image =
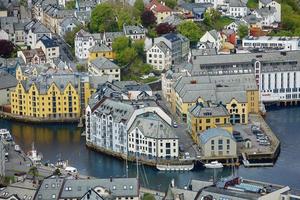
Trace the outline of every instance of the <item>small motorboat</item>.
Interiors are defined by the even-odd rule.
[[[32,164],[40,164],[43,157],[42,154],[38,153],[36,149],[34,147],[34,142],[32,145],[32,150],[30,150],[27,154],[28,158],[34,163]]]
[[[205,164],[203,165],[207,168],[214,169],[223,168],[223,164],[218,162],[219,161],[213,161],[210,163]]]

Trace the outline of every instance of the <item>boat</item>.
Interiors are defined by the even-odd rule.
[[[14,148],[15,151],[17,152],[21,152],[21,149],[19,145],[15,145]]]
[[[68,160],[57,159],[59,160],[55,163],[55,167],[65,169],[68,165]]]
[[[67,166],[64,170],[69,174],[74,175],[78,175],[78,171],[75,167]]]
[[[40,164],[43,157],[42,154],[38,153],[36,149],[34,147],[34,142],[32,145],[32,150],[30,150],[27,154],[28,158],[34,163],[32,164]]]
[[[156,167],[158,170],[163,171],[190,171],[194,168],[194,164],[177,165],[172,165],[166,164],[168,165],[157,164]]]
[[[210,163],[205,164],[203,165],[207,168],[215,169],[219,168],[223,168],[223,164],[218,162],[219,161],[213,161]]]

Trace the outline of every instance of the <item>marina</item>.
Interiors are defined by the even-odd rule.
[[[56,163],[59,158],[63,158],[68,160],[70,165],[76,168],[80,174],[93,176],[102,178],[106,177],[115,176],[122,177],[126,175],[126,171],[125,162],[111,157],[101,153],[92,151],[86,148],[84,138],[81,137],[82,129],[78,129],[75,125],[62,125],[58,124],[46,125],[32,125],[25,123],[13,122],[4,120],[0,120],[1,127],[10,130],[16,143],[26,152],[32,148],[32,141],[35,141],[35,148],[43,154],[43,158],[45,162]],[[281,152],[279,157],[273,167],[255,168],[246,168],[242,166],[236,169],[236,173],[246,178],[278,183],[288,184],[296,188],[300,187],[299,182],[293,178],[299,176],[299,171],[295,170],[300,167],[300,163],[294,162],[294,158],[299,150],[299,146],[295,145],[295,141],[300,137],[295,130],[299,130],[300,108],[296,107],[290,108],[284,108],[268,110],[265,119],[266,121],[281,141]],[[160,171],[152,167],[145,166],[142,168],[146,171],[149,184],[157,185],[155,189],[164,189],[173,177],[179,186],[185,186],[192,177],[204,180],[210,180],[213,176],[213,170],[203,169],[196,171]],[[221,169],[217,169],[217,177],[223,177],[230,175],[232,172],[231,168],[225,167]],[[136,166],[129,162],[128,172],[130,176],[136,176]],[[147,186],[145,179],[141,174],[142,185]],[[159,182],[153,177],[160,176]],[[292,168],[285,163],[292,163]]]

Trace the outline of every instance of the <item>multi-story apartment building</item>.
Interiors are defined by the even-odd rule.
[[[113,52],[111,47],[104,45],[106,44],[99,43],[89,49],[88,62],[92,61],[98,58],[99,57],[104,57],[108,59],[113,60],[117,57],[116,56],[115,52]]]
[[[44,51],[40,48],[37,49],[27,50],[18,51],[17,54],[18,57],[22,58],[25,64],[42,64],[46,63],[46,57]]]
[[[15,88],[18,82],[16,78],[12,75],[6,72],[2,71],[0,73],[0,81],[1,79],[0,86],[0,105],[9,105],[10,101],[10,92],[15,90]]]
[[[95,76],[102,76],[106,75],[110,77],[110,80],[120,81],[121,79],[121,71],[120,67],[108,59],[104,57],[98,57],[97,59],[93,60],[88,63],[88,69],[89,73]]]
[[[146,5],[146,9],[152,11],[154,14],[155,15],[157,24],[163,23],[161,22],[172,14],[172,9],[165,5],[165,2],[156,0],[152,0]]]
[[[96,43],[101,41],[101,34],[92,34],[83,30],[80,30],[80,31],[76,33],[75,40],[75,56],[79,59],[88,59],[89,53],[89,49],[94,46],[96,45]]]
[[[276,1],[272,0],[259,0],[258,3],[259,3],[259,7],[260,9],[263,8],[275,8],[276,10],[275,18],[276,22],[281,22],[281,4]]]
[[[169,33],[164,35],[163,35],[160,37],[154,39],[154,43],[156,44],[162,42],[164,42],[168,47],[171,51],[171,64],[181,63],[182,61],[187,60],[187,59],[189,52],[189,47],[190,43],[188,39],[182,35],[177,33]]]
[[[248,10],[247,6],[245,2],[241,0],[229,0],[228,7],[228,9],[226,13],[228,15],[235,18],[241,18],[246,16],[247,14],[248,16]]]
[[[162,41],[158,43],[153,45],[147,52],[146,54],[147,58],[147,63],[153,66],[154,69],[160,71],[169,69],[171,66],[171,51],[169,47]]]
[[[140,155],[147,156],[151,158],[155,157],[162,158],[177,158],[179,154],[178,136],[174,132],[173,127],[165,121],[161,117],[154,113],[147,113],[137,116],[135,120],[128,131],[128,149],[129,153],[133,153],[133,154],[137,153]]]
[[[33,20],[30,22],[24,27],[25,31],[25,45],[29,46],[32,49],[34,49],[38,40],[42,37],[45,36],[49,36],[47,37],[52,38],[52,34],[50,30],[44,25],[38,21],[34,20]]]
[[[300,101],[300,83],[299,79],[300,75],[300,62],[299,51],[289,51],[287,52],[275,52],[243,54],[220,55],[216,56],[213,55],[209,56],[196,56],[192,58],[193,66],[194,64],[191,74],[198,75],[204,74],[219,75],[234,75],[238,76],[244,74],[251,74],[255,76],[256,82],[260,92],[260,101],[265,102],[283,102]]]
[[[49,61],[55,58],[58,58],[60,56],[59,45],[52,39],[47,36],[42,36],[37,42],[35,48],[38,49],[42,49],[46,57],[46,61],[49,62],[51,62]]]
[[[125,36],[130,38],[134,41],[135,40],[140,40],[145,38],[145,36],[146,36],[144,27],[141,25],[137,26],[129,25],[125,25],[124,23],[123,27],[123,31]]]
[[[256,37],[250,36],[242,39],[242,46],[245,48],[254,48],[270,50],[283,50],[287,51],[296,50],[300,50],[300,38],[296,37],[288,37],[270,36],[266,36]]]
[[[224,105],[220,104],[216,105],[212,104],[209,102],[198,102],[190,108],[188,112],[187,119],[188,130],[192,136],[193,139],[198,142],[198,134],[203,132],[211,128],[222,128],[232,133],[233,129],[232,125],[230,122],[230,114]]]
[[[80,117],[88,102],[89,98],[97,86],[96,80],[90,77],[86,77],[79,74],[55,74],[49,75],[39,75],[33,78],[29,78],[18,83],[14,91],[11,92],[11,113],[17,115],[29,117],[48,119],[65,118],[72,118],[76,119]]]
[[[175,113],[182,118],[186,122],[189,109],[198,102],[210,102],[217,105],[222,103],[230,114],[230,123],[234,124],[237,123],[248,124],[248,113],[257,113],[259,110],[259,101],[258,88],[256,84],[254,74],[245,74],[243,75],[233,75],[229,76],[225,75],[214,76],[208,75],[210,76],[201,75],[203,76],[184,76],[178,79],[172,88],[171,101],[172,112]]]

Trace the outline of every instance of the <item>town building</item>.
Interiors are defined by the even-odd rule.
[[[296,37],[289,37],[269,36],[263,36],[257,37],[250,36],[243,38],[242,45],[245,48],[255,48],[269,50],[280,50],[289,51],[296,50],[300,50],[300,38]]]
[[[277,21],[276,16],[277,13],[276,8],[272,7],[262,7],[264,8],[257,9],[252,12],[252,14],[256,16],[259,20],[262,26],[268,28],[278,28],[279,25],[278,25],[280,21]]]
[[[199,133],[200,135],[205,131],[212,128],[222,128],[226,130],[231,133],[232,133],[233,129],[232,125],[230,122],[230,114],[224,105],[220,104],[216,105],[212,104],[209,102],[198,102],[190,108],[188,112],[187,121],[188,129],[193,139],[198,143],[199,143],[198,136]]]
[[[250,53],[240,54],[201,56],[196,56],[192,58],[193,68],[191,74],[198,75],[202,74],[221,75],[227,74],[227,76],[235,74],[236,76],[244,74],[251,74],[255,76],[256,82],[259,89],[260,101],[265,102],[287,102],[298,101],[300,97],[299,91],[300,85],[299,79],[300,75],[300,64],[299,51],[288,51],[286,52],[279,51],[275,52],[270,52]]]
[[[112,47],[112,44],[115,39],[119,37],[124,36],[124,32],[105,32],[103,33],[102,44],[103,42],[106,46],[111,47]]]
[[[10,92],[15,90],[15,88],[18,82],[14,76],[6,72],[0,72],[0,105],[9,105],[10,101]]]
[[[108,75],[110,80],[114,80],[119,81],[121,80],[121,71],[120,67],[108,59],[104,57],[99,57],[94,60],[90,61],[88,64],[88,70],[91,75],[97,76],[101,76]]]
[[[259,94],[254,75],[252,74],[245,74],[243,75],[221,75],[215,76],[211,75],[191,76],[183,76],[178,79],[174,85],[173,83],[171,98],[171,104],[172,112],[180,117],[183,121],[187,121],[187,117],[189,109],[198,102],[210,102],[213,104],[223,104],[230,114],[230,123],[233,124],[237,123],[246,124],[248,123],[248,113],[258,113],[259,105]]]
[[[228,7],[228,11],[227,9],[226,15],[227,15],[234,18],[241,18],[246,16],[247,14],[248,16],[248,9],[245,1],[241,0],[229,0]]]
[[[50,30],[44,25],[40,22],[35,20],[33,20],[27,24],[24,28],[25,28],[25,45],[29,46],[33,50],[36,46],[37,41],[42,37],[45,36],[49,36],[47,37],[52,38],[52,34]]]
[[[275,20],[277,22],[281,22],[281,4],[273,0],[259,0],[258,3],[259,3],[259,7],[260,9],[263,8],[274,8],[276,9]]]
[[[231,133],[221,128],[210,128],[199,134],[199,145],[201,149],[201,156],[204,161],[207,162],[218,160],[227,162],[227,164],[230,160],[232,164],[238,162],[237,151],[237,143]]]
[[[50,119],[64,119],[77,120],[84,112],[84,110],[88,103],[89,98],[96,89],[99,83],[103,81],[94,77],[83,76],[79,74],[42,74],[35,77],[26,79],[18,83],[14,91],[11,92],[11,113],[15,115],[24,116],[31,118]]]
[[[179,154],[178,136],[174,133],[174,128],[158,115],[154,113],[145,113],[136,117],[136,118],[128,131],[128,151],[134,155],[137,153],[138,155],[147,156],[150,158],[165,158],[163,159],[177,158]]]
[[[164,42],[168,47],[171,51],[171,60],[172,60],[171,64],[181,63],[182,62],[187,59],[189,52],[189,46],[190,44],[189,39],[178,33],[169,33],[164,35],[163,35],[154,39],[154,43],[156,44],[162,42]]]
[[[179,9],[180,9],[182,16],[183,14],[184,19],[188,20],[199,21],[203,21],[204,19],[204,15],[208,9],[213,7],[213,4],[207,2],[195,3],[197,2],[193,3],[184,2],[179,5]]]
[[[155,70],[159,70],[160,71],[169,69],[171,66],[171,51],[169,47],[162,41],[160,42],[155,44],[148,50],[146,54],[147,60],[147,64],[148,64],[152,65]]]
[[[97,44],[89,49],[88,62],[92,61],[98,58],[99,57],[104,57],[110,60],[114,60],[116,57],[116,56],[115,52],[113,52],[111,47],[109,47],[102,43],[97,43]]]
[[[27,64],[42,64],[46,63],[46,57],[44,52],[41,47],[36,49],[28,50],[22,50],[17,52],[17,56],[23,59],[24,63]]]
[[[152,0],[144,7],[148,10],[152,11],[154,14],[156,18],[156,23],[158,24],[162,23],[163,20],[171,15],[172,15],[172,9],[165,5],[166,4],[162,1],[159,2],[158,0]]]
[[[199,42],[202,43],[207,43],[212,44],[212,48],[217,48],[215,49],[220,50],[221,47],[223,42],[221,35],[218,31],[214,30],[210,30],[212,31],[208,31],[200,38]]]
[[[58,58],[60,56],[59,45],[52,39],[47,36],[44,36],[40,38],[36,44],[35,48],[38,49],[42,49],[46,57],[46,61],[48,62],[54,58]]]
[[[130,38],[134,41],[136,40],[140,40],[145,38],[145,30],[143,26],[141,25],[137,26],[131,25],[125,25],[124,23],[123,27],[123,31],[125,36]]]
[[[76,58],[81,59],[88,59],[89,53],[89,49],[94,46],[97,44],[95,43],[101,42],[101,34],[92,34],[82,29],[80,31],[76,33],[75,38],[75,54]]]
[[[25,180],[13,183],[6,187],[2,188],[0,195],[0,199],[6,200],[25,199],[31,199],[33,200],[37,189],[37,184],[33,183],[33,181],[31,180],[25,179]]]
[[[58,30],[58,34],[62,37],[64,37],[67,32],[71,32],[72,31],[77,27],[81,25],[81,24],[75,17],[71,16],[72,17],[67,17],[62,20],[59,24]]]
[[[125,158],[128,154],[129,149],[128,142],[129,142],[128,138],[129,130],[136,130],[132,125],[138,116],[149,113],[154,113],[164,120],[170,125],[172,124],[171,118],[159,107],[157,105],[153,98],[146,96],[135,101],[130,100],[126,100],[126,95],[120,93],[116,93],[112,91],[108,93],[105,89],[100,89],[98,93],[93,96],[96,98],[92,98],[86,110],[86,141],[87,145],[99,149],[99,150],[112,153],[117,156]]]
[[[59,199],[63,200],[72,199],[97,199],[101,200],[106,199],[127,199],[140,200],[140,193],[139,182],[137,178],[120,178],[98,179],[75,179],[70,177],[56,176],[51,176],[44,179],[34,197],[34,199],[38,200]],[[95,198],[91,197],[95,196]]]

